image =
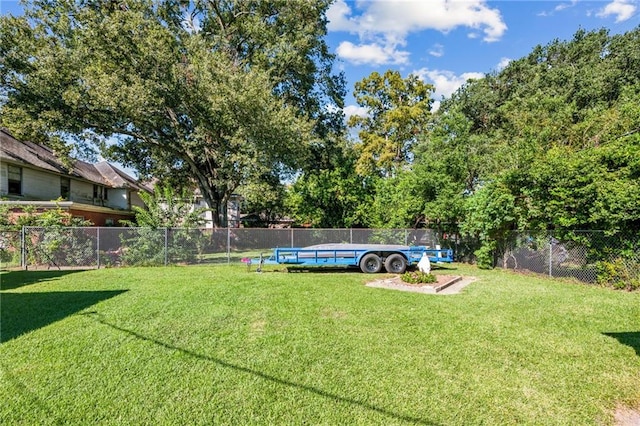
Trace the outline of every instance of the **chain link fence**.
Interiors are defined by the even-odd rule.
[[[508,236],[500,245],[496,255],[496,266],[508,269],[544,274],[553,277],[572,277],[584,282],[604,284],[627,289],[640,288],[640,236],[636,233],[621,233],[610,235],[603,231],[571,231],[551,233],[547,232],[527,232],[517,231]]]
[[[22,231],[0,231],[0,266],[6,268],[14,268],[22,265],[21,253],[22,241]]]
[[[76,228],[60,227],[26,227],[21,231],[0,232],[0,259],[3,267],[22,267],[26,269],[75,268],[99,268],[103,267],[222,263],[238,262],[244,257],[255,257],[274,248],[303,247],[326,243],[333,243],[422,245],[432,248],[453,248],[457,261],[469,261],[475,242],[427,229],[280,229],[246,228],[194,229],[170,228],[166,229],[95,227]],[[575,231],[559,233],[517,231],[511,234],[499,244],[495,263],[497,267],[543,274],[553,277],[572,277],[584,282],[606,284],[622,288],[631,286],[640,287],[640,236],[635,233],[610,235],[602,231]]]
[[[244,257],[255,257],[276,247],[302,247],[326,243],[369,243],[436,246],[451,248],[449,243],[432,230],[386,229],[273,229],[239,228],[199,229],[169,228],[155,229],[146,228],[79,227],[25,227],[22,232],[12,234],[11,250],[16,264],[26,269],[77,268],[91,268],[129,266],[152,266],[157,265],[223,263],[238,262]]]

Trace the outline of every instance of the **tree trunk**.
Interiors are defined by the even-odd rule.
[[[202,193],[204,199],[207,205],[211,212],[212,222],[214,228],[220,228],[223,224],[223,217],[222,213],[224,210],[223,200],[217,196],[217,191],[209,186],[200,184],[200,189]]]

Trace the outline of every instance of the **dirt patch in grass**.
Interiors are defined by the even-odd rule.
[[[369,287],[384,288],[397,290],[430,294],[455,294],[468,285],[477,279],[473,277],[468,277],[448,275],[436,275],[437,282],[428,284],[421,283],[417,284],[413,284],[402,281],[400,275],[397,276],[387,277],[367,282],[365,285]]]

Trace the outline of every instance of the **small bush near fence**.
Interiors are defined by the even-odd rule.
[[[0,266],[5,267],[17,267],[21,265],[21,251],[22,243],[20,231],[0,231]]]
[[[610,286],[617,289],[622,289],[631,291],[640,289],[640,261],[637,259],[625,259],[621,257],[617,257],[611,261],[603,261],[596,263],[597,278],[597,282],[602,285]]]

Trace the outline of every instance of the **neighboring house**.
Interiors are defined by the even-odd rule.
[[[25,206],[33,206],[39,211],[59,207],[76,217],[80,217],[91,221],[97,226],[117,226],[119,220],[131,220],[135,217],[131,210],[132,206],[145,206],[138,194],[143,191],[151,193],[150,189],[122,171],[105,161],[93,164],[78,160],[72,160],[70,171],[61,160],[55,156],[52,150],[42,145],[16,140],[6,129],[0,129],[0,204],[10,205],[13,211],[18,213]]]
[[[223,227],[237,228],[241,226],[240,214],[243,197],[238,194],[232,194],[226,206],[226,217],[222,217],[220,225]],[[205,209],[201,216],[204,220],[204,228],[213,228],[212,212],[201,194],[199,189],[195,189],[194,194],[193,209]]]

